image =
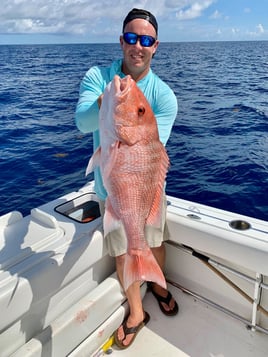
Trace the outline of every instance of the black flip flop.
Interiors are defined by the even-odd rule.
[[[174,316],[178,313],[179,309],[177,302],[174,299],[175,304],[173,309],[168,311],[163,307],[162,303],[164,303],[168,306],[169,306],[172,296],[170,292],[168,290],[168,293],[166,297],[162,297],[162,296],[153,291],[152,287],[151,286],[151,291],[154,296],[158,302],[160,308],[163,313],[168,316]]]
[[[119,349],[125,349],[129,347],[134,341],[139,331],[148,323],[150,319],[150,315],[146,312],[144,312],[144,320],[141,322],[136,326],[128,328],[127,325],[127,321],[128,317],[125,319],[122,325],[125,337],[121,340],[118,339],[118,328],[114,333],[114,337],[115,343]],[[132,339],[128,345],[124,345],[123,342],[128,334],[134,334],[133,338]]]

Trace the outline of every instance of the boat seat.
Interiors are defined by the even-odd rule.
[[[114,273],[100,284],[94,289],[56,319],[39,334],[34,337],[9,357],[33,357],[46,356],[55,357],[66,356],[78,347],[85,339],[89,338],[90,342],[87,347],[87,356],[89,356],[96,350],[110,337],[113,332],[122,322],[127,309],[127,304],[121,306],[125,301],[125,297],[122,292],[120,284]],[[146,284],[143,284],[142,290],[144,296],[146,289]]]

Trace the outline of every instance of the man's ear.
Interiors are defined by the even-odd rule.
[[[121,47],[122,49],[123,44],[123,40],[124,42],[123,37],[121,34],[119,39]]]

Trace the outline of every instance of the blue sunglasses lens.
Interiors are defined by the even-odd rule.
[[[134,33],[128,32],[127,32],[123,34],[123,37],[125,42],[130,45],[135,45],[139,39],[141,46],[146,47],[150,47],[154,44],[156,40],[154,37],[147,35],[138,35]]]

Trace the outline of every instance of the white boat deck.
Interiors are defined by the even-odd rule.
[[[0,277],[1,288],[0,301],[1,312],[0,329],[0,357],[99,357],[105,355],[101,347],[123,320],[126,310],[125,298],[115,273],[114,260],[108,256],[100,220],[96,211],[97,201],[90,184],[78,192],[74,192],[32,210],[31,215],[24,217],[16,211],[0,217],[1,272]],[[167,257],[165,271],[169,278],[195,292],[195,296],[183,292],[174,285],[169,285],[169,289],[178,302],[180,309],[178,316],[168,318],[160,310],[157,302],[151,293],[146,293],[146,284],[142,284],[141,288],[144,299],[144,308],[151,316],[149,323],[141,330],[132,346],[125,350],[120,350],[113,346],[109,351],[112,356],[133,357],[186,357],[268,357],[268,223],[222,211],[173,198],[169,198],[168,221],[171,239],[166,245]],[[232,223],[246,225],[247,229],[234,228]],[[258,331],[249,330],[245,323],[255,325]],[[198,295],[203,296],[203,300],[197,300]]]
[[[132,357],[137,356],[141,357],[158,356],[178,357],[182,356],[201,357],[235,357],[239,356],[248,357],[264,357],[268,356],[268,335],[262,332],[249,330],[243,323],[225,314],[172,286],[168,287],[178,302],[180,308],[178,316],[172,317],[167,317],[162,314],[155,299],[151,293],[147,293],[144,299],[144,309],[149,312],[151,318],[147,326],[142,329],[131,346],[124,351],[120,351],[113,345],[111,356],[117,357],[122,356]]]

